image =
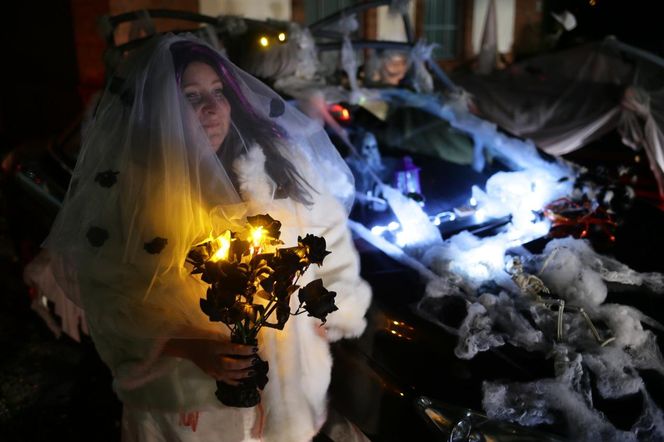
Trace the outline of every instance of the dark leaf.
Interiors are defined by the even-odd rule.
[[[207,249],[206,245],[200,245],[191,249],[187,256],[188,261],[195,265],[200,266],[204,264],[209,258],[209,253]]]
[[[94,181],[98,183],[101,187],[109,188],[113,186],[117,181],[117,176],[119,173],[119,171],[106,170],[108,171],[101,172],[97,174]]]
[[[228,318],[229,324],[233,324],[242,321],[244,318],[244,310],[240,303],[235,303],[232,307],[228,309]]]
[[[326,246],[326,242],[324,238],[312,235],[313,234],[307,234],[304,238],[298,237],[298,246],[304,249],[306,258],[311,263],[321,265],[324,259],[330,252],[325,250]]]
[[[252,304],[248,304],[243,302],[235,302],[229,309],[229,318],[232,323],[236,323],[248,319],[251,323],[255,323],[258,313]]]
[[[260,284],[264,291],[267,292],[272,292],[274,285],[275,280],[275,276],[273,275],[261,281]]]
[[[219,310],[231,307],[236,300],[236,295],[233,291],[227,290],[225,288],[215,284],[214,286],[208,289],[208,299],[212,304],[215,309]]]
[[[263,299],[268,300],[268,301],[272,299],[272,297],[269,292],[268,292],[264,290],[258,290],[255,295]]]
[[[99,227],[94,226],[90,227],[86,235],[89,242],[93,247],[101,247],[105,243],[109,236],[108,232],[106,230]]]
[[[250,266],[253,270],[254,278],[260,282],[270,277],[274,272],[271,265],[274,259],[274,254],[259,254],[254,257],[251,261]]]
[[[243,255],[248,254],[250,249],[250,245],[249,241],[245,241],[234,235],[233,236],[235,240],[231,241],[229,253],[229,261],[233,261],[237,262],[241,261]]]
[[[336,292],[328,291],[323,285],[321,279],[316,279],[305,286],[304,288],[300,289],[298,297],[299,301],[304,304],[303,307],[308,313],[308,315],[318,318],[324,323],[328,314],[338,310],[338,309],[334,302]]]
[[[223,314],[226,310],[219,310],[214,308],[208,300],[200,298],[200,307],[203,312],[209,317],[210,321],[218,322],[223,320]]]
[[[288,303],[281,303],[277,303],[276,314],[277,323],[282,330],[284,326],[288,320],[291,312]]]
[[[276,275],[277,280],[285,281],[286,280],[291,281],[298,270],[303,270],[306,265],[306,262],[302,262],[301,256],[297,253],[297,247],[292,248],[283,248],[276,251],[275,256],[272,263],[272,267]]]
[[[291,298],[288,290],[291,281],[277,281],[273,287],[273,293],[276,298],[280,300]]]
[[[203,272],[201,278],[203,281],[209,284],[213,284],[218,281],[221,277],[222,273],[221,266],[221,262],[208,262],[203,265]]]
[[[263,390],[268,381],[268,377],[267,374],[269,370],[269,363],[259,358],[257,362],[253,367],[256,373],[254,377],[254,381],[258,389]]]
[[[153,254],[157,254],[161,252],[166,246],[168,242],[167,238],[156,237],[147,243],[144,243],[144,248],[147,253]]]

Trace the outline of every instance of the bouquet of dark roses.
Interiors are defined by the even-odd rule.
[[[192,247],[186,259],[193,267],[192,274],[200,274],[202,280],[210,285],[205,298],[200,300],[201,309],[211,320],[224,323],[230,331],[231,341],[240,344],[257,345],[257,334],[262,327],[282,329],[290,316],[306,313],[325,322],[327,315],[337,309],[334,300],[336,293],[326,290],[319,278],[302,287],[296,283],[312,264],[322,265],[324,258],[331,252],[325,251],[326,243],[324,238],[308,234],[304,238],[298,237],[297,247],[276,248],[284,243],[279,239],[281,223],[266,214],[247,217],[247,228],[241,232],[226,231],[222,235]],[[243,381],[240,386],[232,386],[217,380],[217,398],[226,405],[240,407],[250,407],[260,403],[260,395],[258,390],[262,390],[267,382],[268,363],[259,359],[254,366],[255,375]],[[295,312],[290,311],[291,296],[298,290],[299,305]]]

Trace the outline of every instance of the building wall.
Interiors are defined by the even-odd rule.
[[[515,7],[516,0],[495,0],[497,20],[497,28],[498,50],[501,54],[511,52],[514,40],[514,28],[516,8]],[[472,43],[473,53],[478,54],[488,6],[490,0],[474,0],[473,8]]]
[[[78,67],[79,87],[83,101],[87,102],[94,93],[103,87],[105,71],[103,60],[103,53],[106,48],[106,44],[100,35],[98,22],[100,17],[104,15],[115,15],[126,12],[143,9],[173,9],[197,12],[198,8],[198,0],[70,0],[76,55]],[[129,23],[118,26],[114,35],[116,44],[121,44],[127,41],[129,33]],[[155,24],[158,31],[165,31],[180,26],[182,22],[171,20],[158,20]]]
[[[165,9],[178,10],[192,12],[198,12],[198,0],[108,0],[110,15],[117,15],[126,12],[144,9]],[[190,26],[187,21],[163,19],[154,19],[154,26],[158,32],[166,32],[170,30],[177,29]],[[119,26],[115,33],[115,40],[116,44],[121,44],[129,40],[131,26],[128,22]]]
[[[279,20],[291,20],[292,12],[291,0],[199,0],[199,9],[200,13],[210,15],[217,15],[224,14],[244,16],[248,18],[263,19],[271,18]]]
[[[542,30],[543,18],[543,0],[516,0],[516,12],[514,28],[514,52],[517,56],[531,54],[541,49],[543,34]]]
[[[406,41],[407,39],[401,14],[391,15],[387,6],[377,8],[377,29],[376,31],[377,39],[395,41]],[[411,0],[409,13],[412,29],[415,30],[416,8],[416,2]]]

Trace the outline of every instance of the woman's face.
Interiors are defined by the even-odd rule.
[[[214,150],[218,150],[228,133],[230,121],[230,106],[224,95],[222,81],[212,67],[205,63],[199,62],[193,62],[188,65],[183,74],[181,88],[186,98],[192,105],[201,124],[204,128]]]

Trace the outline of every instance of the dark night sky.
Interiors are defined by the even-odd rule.
[[[39,2],[5,2],[2,6],[3,19],[0,34],[2,57],[0,73],[0,130],[4,143],[13,143],[33,137],[53,134],[69,124],[81,107],[77,89],[78,78],[72,21],[69,0],[54,0]]]
[[[594,0],[594,7],[591,3],[593,0],[554,0],[549,3],[551,10],[567,9],[577,17],[578,28],[573,32],[576,37],[592,40],[601,39],[607,35],[615,35],[618,39],[630,44],[656,53],[664,57],[664,28],[661,17],[660,8],[661,2],[656,0]]]

